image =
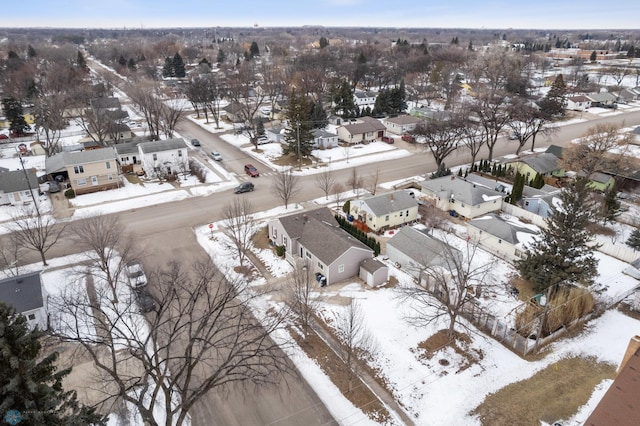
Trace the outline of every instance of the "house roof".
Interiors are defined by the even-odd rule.
[[[138,147],[139,142],[130,142],[128,143],[121,143],[114,145],[114,147],[118,155],[120,156],[128,154],[134,154],[139,152]]]
[[[467,224],[488,233],[502,240],[510,243],[514,245],[524,242],[529,239],[524,237],[521,233],[532,235],[536,235],[536,232],[528,228],[523,227],[509,221],[505,220],[498,216],[492,213],[486,215],[472,220]]]
[[[479,175],[475,173],[471,173],[466,177],[464,178],[466,181],[475,183],[484,187],[500,192],[506,192],[511,186],[511,184],[499,181],[497,178],[489,178]]]
[[[454,199],[466,204],[474,206],[495,199],[500,199],[505,198],[506,194],[477,185],[475,183],[466,181],[464,179],[453,176],[447,176],[439,178],[426,180],[421,183],[424,192],[431,192],[442,198]]]
[[[313,129],[312,132],[314,138],[332,138],[337,137],[337,135],[333,133],[326,131],[322,129]]]
[[[46,158],[45,162],[46,174],[64,171],[68,165],[69,166],[111,160],[115,160],[117,157],[115,149],[112,147],[107,147],[105,148],[89,150],[77,152],[62,152],[50,157]]]
[[[367,258],[360,263],[361,268],[370,273],[374,273],[379,270],[383,268],[388,268],[385,264],[378,260],[374,258]]]
[[[617,100],[617,96],[614,95],[608,92],[603,92],[599,93],[595,93],[586,95],[587,98],[593,102],[614,102]]]
[[[353,247],[373,252],[371,249],[339,227],[334,216],[328,208],[323,207],[314,210],[297,213],[279,218],[279,220],[289,237],[293,239],[297,239],[299,243],[325,264],[329,265],[348,250]]]
[[[363,91],[357,90],[354,92],[354,96],[361,99],[364,98],[371,98],[371,97],[375,98],[376,96],[377,95],[373,92],[369,91]]]
[[[640,347],[630,354],[631,355],[621,367],[619,372],[611,385],[594,410],[584,424],[586,426],[607,426],[611,425],[624,426],[640,425],[640,400],[638,396],[640,393]]]
[[[119,99],[115,97],[100,97],[98,98],[94,98],[90,100],[91,107],[94,109],[120,109],[121,105]]]
[[[411,111],[413,115],[418,115],[430,119],[440,121],[450,120],[452,114],[448,111],[436,110],[428,108],[415,108]]]
[[[1,172],[0,179],[0,192],[9,193],[20,191],[28,191],[30,186],[32,190],[38,188],[38,180],[35,172],[32,169],[26,170],[25,171],[21,170],[7,171]]]
[[[366,198],[367,199],[359,200],[362,206],[367,208],[376,216],[383,216],[387,214],[412,208],[417,206],[417,201],[406,191],[402,190],[389,193],[382,194]]]
[[[613,177],[605,173],[599,172],[595,172],[593,173],[592,173],[590,177],[589,177],[591,181],[598,183],[605,183],[609,182],[612,178]]]
[[[43,307],[43,295],[42,286],[40,278],[40,271],[7,278],[0,280],[0,301],[12,306],[20,313]]]
[[[518,160],[513,161],[506,164],[520,162],[524,163],[530,167],[538,173],[545,174],[558,170],[559,166],[559,158],[553,154],[548,152],[541,153],[533,154],[524,156]]]
[[[586,102],[590,101],[590,99],[583,95],[580,95],[576,96],[568,97],[567,99],[571,101],[576,103],[581,102]]]
[[[550,145],[546,150],[545,152],[548,153],[555,155],[557,158],[562,159],[563,157],[563,148],[562,146],[554,145]]]
[[[420,123],[422,120],[414,116],[406,115],[401,115],[392,118],[388,118],[384,121],[399,125],[416,124]]]
[[[377,126],[376,126],[369,122],[360,123],[342,126],[348,133],[352,135],[356,135],[368,133],[375,133],[381,130],[385,130],[387,128],[381,129]]]
[[[186,142],[181,138],[176,138],[174,139],[162,140],[158,141],[144,142],[138,144],[138,146],[143,153],[151,153],[179,149],[186,149],[187,147]]]
[[[451,251],[459,253],[459,250],[450,246],[446,243],[410,226],[403,226],[387,243],[387,247],[391,246],[422,266],[427,266],[444,254]],[[423,264],[428,260],[428,264]]]

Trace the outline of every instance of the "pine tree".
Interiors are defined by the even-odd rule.
[[[329,42],[326,37],[322,36],[324,37],[320,37],[319,41],[319,45],[320,49],[322,49],[326,48],[329,44]]]
[[[312,129],[322,129],[324,128],[329,124],[327,114],[323,107],[321,102],[320,101],[312,103],[310,118],[312,122]]]
[[[253,41],[251,44],[249,51],[249,58],[252,59],[255,57],[259,57],[260,55],[259,47],[258,46],[257,42]]]
[[[545,183],[544,180],[543,176],[539,173],[536,173],[536,174],[533,180],[532,179],[532,183],[530,186],[534,188],[539,189],[543,187]]]
[[[605,221],[613,222],[620,213],[621,204],[617,197],[617,190],[614,184],[605,194],[605,197],[603,201],[603,217]]]
[[[593,51],[592,52],[590,56],[590,60],[591,62],[595,62],[597,58],[597,54],[595,50]]]
[[[356,117],[359,112],[358,108],[355,104],[353,90],[347,80],[343,80],[340,84],[334,87],[332,99],[334,103],[334,112],[345,118],[349,118]]]
[[[76,60],[76,65],[78,68],[85,69],[87,68],[86,60],[85,59],[82,52],[79,50],[77,51]]]
[[[166,60],[165,61],[162,72],[162,76],[166,78],[167,77],[175,77],[175,73],[172,59],[168,57],[164,59]]]
[[[516,172],[511,193],[509,200],[511,204],[515,205],[522,197],[524,185],[526,180],[525,176],[518,172]]]
[[[182,78],[186,76],[185,66],[182,58],[179,54],[178,51],[174,56],[172,62],[174,74],[175,77]]]
[[[42,356],[40,340],[45,333],[38,329],[30,330],[25,317],[16,313],[15,309],[0,302],[0,364],[4,366],[0,371],[0,413],[4,416],[10,409],[20,417],[26,425],[104,425],[107,421],[94,410],[79,403],[75,391],[63,391],[62,380],[70,373],[71,368],[58,371],[55,363],[58,357],[58,353]]]
[[[560,195],[561,205],[556,207],[547,219],[547,228],[541,229],[541,234],[527,250],[524,258],[516,264],[523,278],[531,281],[537,291],[543,291],[552,286],[573,284],[577,283],[588,285],[593,283],[593,279],[597,274],[597,260],[593,255],[594,248],[587,245],[592,236],[586,227],[595,221],[595,211],[586,179],[578,179],[571,188],[565,188]]]
[[[6,119],[10,122],[9,129],[10,131],[18,135],[23,135],[30,127],[27,123],[24,117],[22,103],[12,97],[3,98],[2,104]]]
[[[558,116],[562,116],[565,114],[566,102],[566,93],[567,89],[563,79],[562,74],[559,74],[554,81],[554,82],[546,96],[540,101],[539,105],[541,112],[550,117]]]
[[[627,240],[626,245],[634,249],[635,250],[640,250],[640,229],[635,229]]]
[[[36,57],[37,55],[36,51],[33,47],[33,46],[29,44],[27,48],[27,57],[31,59]]]
[[[257,136],[263,136],[265,135],[265,131],[264,122],[262,118],[263,117],[259,117],[256,126],[256,132]]]
[[[129,60],[127,62],[127,68],[131,70],[135,70],[136,68],[136,63],[134,59],[133,58],[129,58]]]
[[[118,63],[121,67],[125,67],[127,64],[127,62],[126,57],[125,59],[123,55],[120,55],[119,60],[118,58]]]
[[[287,112],[287,116],[290,124],[285,131],[285,140],[287,143],[285,150],[285,154],[290,153],[296,154],[296,157],[306,157],[310,155],[313,148],[312,144],[313,140],[311,114],[311,103],[307,97],[303,94],[298,94],[294,89],[290,94]]]
[[[223,63],[225,61],[226,57],[226,56],[225,52],[221,49],[219,49],[216,57],[216,61],[219,65]]]

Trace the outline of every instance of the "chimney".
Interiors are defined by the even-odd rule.
[[[389,195],[389,199],[392,203],[394,200],[393,193],[390,193]]]
[[[631,338],[626,351],[624,355],[621,363],[616,372],[620,372],[624,367],[631,357],[639,351],[640,351],[640,336],[637,335]]]

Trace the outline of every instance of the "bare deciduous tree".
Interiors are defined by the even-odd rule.
[[[52,318],[53,328],[60,338],[77,343],[93,361],[105,402],[119,399],[136,407],[145,423],[151,425],[181,425],[189,422],[188,411],[212,388],[222,389],[235,383],[261,385],[276,384],[290,368],[278,345],[271,340],[270,333],[282,328],[283,317],[273,312],[257,320],[250,305],[259,294],[248,290],[245,282],[228,282],[208,259],[185,267],[174,261],[153,276],[156,310],[145,317],[139,313],[136,296],[127,286],[121,286],[117,303],[111,298],[111,289],[94,279],[95,294],[89,297],[86,292],[78,292],[79,285],[69,286],[61,296],[54,297],[49,301],[61,315]]]
[[[462,132],[463,124],[461,120],[455,115],[449,120],[444,121],[434,120],[426,120],[418,124],[413,133],[423,137],[425,141],[425,145],[432,153],[438,169],[444,161],[452,152],[456,150]]]
[[[351,167],[351,174],[349,178],[347,183],[355,195],[357,196],[358,192],[358,191],[362,186],[362,179],[359,175],[357,169],[357,167],[353,167],[352,169]]]
[[[22,252],[24,248],[17,242],[14,234],[10,234],[1,240],[0,241],[0,270],[4,271],[7,274],[13,276],[18,276],[20,273],[20,269],[18,262],[21,258]]]
[[[378,166],[377,166],[374,172],[369,175],[366,181],[367,190],[373,195],[375,196],[377,191],[378,184],[380,179],[380,170]]]
[[[337,318],[337,332],[342,343],[342,351],[341,356],[348,368],[348,376],[349,391],[353,391],[354,380],[359,376],[361,369],[360,355],[369,354],[374,351],[375,346],[373,337],[366,328],[364,314],[362,308],[353,298],[350,303],[346,308],[344,312]]]
[[[534,106],[527,104],[525,100],[514,99],[509,107],[511,120],[506,124],[518,141],[518,146],[515,153],[517,156],[528,140],[532,140],[531,149],[534,150],[535,138],[539,133],[543,133],[552,129],[546,127],[549,121],[549,117]]]
[[[344,190],[345,190],[344,186],[340,183],[337,183],[332,186],[332,191],[334,200],[336,204],[336,209],[340,209],[341,202],[343,201],[344,197]]]
[[[630,143],[632,143],[633,135],[627,132],[620,134],[619,127],[613,124],[598,124],[587,131],[580,141],[564,150],[563,155],[563,161],[566,168],[578,172],[584,173],[587,177],[591,176],[594,172],[604,169],[615,171],[625,167],[628,159],[627,154]]]
[[[238,257],[238,261],[241,267],[243,265],[248,251],[251,245],[251,240],[254,230],[253,228],[254,220],[252,216],[253,212],[253,205],[245,198],[235,198],[232,202],[223,207],[223,225],[226,227],[227,233],[231,240],[230,249],[234,250]]]
[[[298,260],[293,266],[293,271],[289,274],[287,282],[287,299],[293,313],[297,316],[299,324],[307,334],[313,314],[318,308],[319,304],[319,300],[316,293],[316,289],[318,285],[313,274],[312,269],[305,260]]]
[[[327,170],[315,175],[315,179],[318,186],[325,194],[325,199],[328,200],[331,190],[335,183],[336,178],[332,170]]]
[[[412,266],[420,275],[420,285],[407,285],[398,288],[398,293],[401,300],[410,303],[411,314],[407,315],[407,321],[416,326],[422,326],[436,322],[443,318],[448,321],[447,334],[450,339],[455,339],[455,329],[456,325],[466,328],[465,323],[459,320],[459,316],[468,305],[473,303],[473,299],[492,285],[491,275],[494,267],[494,261],[486,261],[480,259],[479,241],[469,240],[460,251],[445,241],[441,242],[439,251],[425,251],[423,258]]]
[[[286,210],[292,197],[298,193],[300,189],[300,182],[297,176],[293,174],[292,169],[289,169],[285,171],[280,171],[273,175],[272,184],[272,189],[275,195],[279,197],[283,202]]]
[[[14,215],[7,229],[13,233],[13,241],[18,245],[25,248],[35,250],[40,254],[43,265],[47,267],[46,256],[46,252],[53,247],[62,236],[66,228],[66,224],[57,222],[51,215],[45,215],[35,214],[29,210],[24,210],[22,213]]]

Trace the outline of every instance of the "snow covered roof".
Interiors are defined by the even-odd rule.
[[[43,303],[42,286],[40,278],[40,271],[37,271],[17,276],[14,276],[0,280],[0,301],[12,306],[16,309],[17,312],[21,313],[43,307]]]
[[[447,252],[459,253],[459,250],[450,246],[444,242],[410,226],[403,226],[387,243],[387,247],[391,246],[422,266],[428,266],[423,263],[427,262],[430,264]]]
[[[361,205],[359,206],[368,210],[377,217],[391,213],[405,210],[416,207],[419,203],[406,191],[402,190],[389,193],[386,193],[370,197],[360,200],[355,200],[351,202]]]
[[[470,205],[478,205],[491,200],[499,198],[504,198],[506,194],[478,185],[473,182],[467,181],[462,178],[451,176],[447,176],[439,178],[426,180],[421,183],[422,192],[429,193],[433,193],[442,198],[452,198],[463,203]]]
[[[117,157],[115,149],[112,147],[106,147],[106,148],[87,150],[78,152],[62,152],[50,157],[46,158],[45,162],[47,174],[65,170],[67,166],[77,165],[109,160],[115,160]]]
[[[31,169],[25,171],[28,177],[28,181],[23,170],[6,171],[0,172],[0,192],[9,193],[20,191],[28,191],[30,186],[33,189],[38,188],[38,181],[35,172]]]
[[[559,166],[559,158],[549,152],[545,152],[541,153],[524,156],[518,160],[512,161],[506,164],[521,162],[526,164],[538,173],[545,174],[558,170]]]
[[[181,138],[177,138],[173,139],[163,140],[158,141],[144,142],[138,145],[140,149],[143,153],[150,153],[164,151],[179,149],[186,149],[187,147],[186,142]]]
[[[536,235],[536,232],[532,230],[503,219],[495,214],[491,213],[486,215],[472,220],[468,222],[468,225],[488,233],[502,240],[510,243],[516,245],[523,243],[529,240],[531,236]]]

